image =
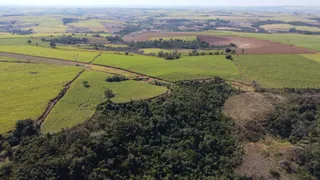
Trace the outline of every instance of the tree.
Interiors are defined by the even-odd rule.
[[[107,89],[105,92],[105,97],[109,99],[115,97],[115,94],[111,91],[113,90]]]
[[[30,40],[26,41],[29,43],[27,44],[31,44],[32,41]]]
[[[50,44],[51,48],[56,48],[56,43],[51,41]]]
[[[225,52],[228,53],[230,53],[232,50],[230,48],[226,48]]]

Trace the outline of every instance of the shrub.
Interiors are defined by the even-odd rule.
[[[118,82],[125,81],[128,79],[126,77],[122,76],[111,76],[113,77],[108,77],[106,80],[106,82]]]
[[[105,97],[108,99],[115,97],[115,94],[111,91],[113,90],[107,89],[105,92]]]

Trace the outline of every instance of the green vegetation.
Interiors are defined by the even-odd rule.
[[[83,62],[89,62],[93,60],[93,59],[99,54],[95,52],[81,51],[63,50],[48,48],[38,47],[34,46],[30,46],[26,45],[27,46],[0,46],[0,52],[5,52],[21,54],[44,57],[61,59],[65,60],[69,60]]]
[[[0,133],[3,133],[13,129],[16,121],[29,118],[34,119],[38,118],[44,111],[49,101],[58,95],[65,84],[76,76],[80,69],[76,67],[71,67],[50,65],[38,64],[27,64],[5,63],[0,63],[0,70],[1,74],[0,79],[1,84],[0,89],[0,129]]]
[[[235,78],[239,78],[239,73],[237,68],[232,61],[226,60],[224,56],[207,56],[187,57],[183,57],[178,60],[173,60],[169,61],[154,57],[150,57],[138,55],[134,55],[130,56],[113,54],[103,54],[93,63],[97,64],[106,65],[130,70],[136,72],[142,73],[148,75],[165,79],[171,81],[175,81],[195,79],[211,78],[212,77],[218,76],[229,79]]]
[[[252,81],[256,81],[260,86],[267,88],[281,88],[285,87],[296,88],[320,88],[320,74],[318,73],[320,70],[320,64],[314,61],[299,55],[244,55],[242,56],[238,56],[234,58],[234,62],[238,65],[245,77]]]
[[[309,59],[313,60],[320,63],[320,54],[302,54],[304,55],[300,55],[302,56]]]
[[[106,89],[110,89],[115,95],[115,97],[110,99],[114,102],[119,103],[128,102],[132,100],[137,100],[150,98],[165,93],[167,89],[164,87],[154,86],[144,82],[132,81],[113,82],[111,83],[106,81],[107,78],[113,76],[102,72],[89,71],[81,75],[74,83],[67,93],[56,105],[45,121],[42,125],[42,131],[46,133],[54,133],[59,131],[65,128],[69,128],[82,123],[87,120],[91,118],[95,112],[97,105],[107,100],[104,93]],[[88,87],[84,87],[84,82],[90,86]]]
[[[12,146],[9,142],[26,129],[34,129],[31,123],[20,123],[15,132],[10,138],[0,138],[0,142],[4,142],[13,161],[0,170],[0,178],[6,180],[10,178],[15,179],[69,179],[86,180],[115,179],[236,179],[233,168],[240,164],[243,150],[233,135],[234,123],[223,115],[221,109],[225,100],[234,92],[230,86],[224,84],[208,83],[201,84],[191,81],[189,85],[182,85],[165,101],[160,99],[153,102],[132,102],[125,104],[116,104],[107,102],[99,106],[99,111],[93,119],[78,127],[53,135],[40,136],[33,133],[26,133],[18,137],[19,141]],[[9,148],[14,145],[16,148]]]

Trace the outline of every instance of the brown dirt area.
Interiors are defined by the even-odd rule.
[[[307,49],[294,46],[292,46],[275,42],[265,40],[261,40],[253,38],[242,37],[238,36],[198,36],[200,39],[212,45],[216,45],[220,46],[224,45],[228,45],[231,43],[236,44],[238,48],[237,52],[238,54],[242,54],[242,49],[244,49],[244,54],[315,54],[315,52]]]
[[[263,121],[274,109],[274,105],[280,103],[284,101],[284,98],[278,95],[275,95],[270,93],[262,94],[254,92],[247,92],[234,96],[230,97],[225,103],[223,111],[226,116],[230,117],[239,123],[243,125],[247,124],[248,122],[255,121]]]
[[[106,28],[109,33],[113,33],[118,32],[124,29],[124,27],[123,23],[117,22],[104,22],[102,21],[100,22],[103,27],[104,25],[105,30]]]
[[[280,180],[293,180],[298,179],[293,172],[288,173],[281,165],[284,162],[288,162],[293,170],[299,166],[292,161],[296,147],[287,142],[283,142],[270,138],[266,138],[268,139],[255,143],[249,142],[244,145],[245,153],[243,157],[243,162],[235,171],[240,174],[244,174],[247,176],[253,177],[253,179],[274,179],[270,173],[270,170],[272,170],[280,173]]]

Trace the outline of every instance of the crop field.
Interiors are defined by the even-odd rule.
[[[223,77],[228,79],[239,78],[239,73],[237,68],[232,61],[225,60],[225,56],[207,56],[187,57],[183,57],[178,60],[165,60],[160,58],[137,55],[130,56],[113,54],[103,54],[93,63],[109,66],[121,68],[148,75],[150,76],[162,78],[166,80],[173,81],[208,78],[212,77],[217,76]]]
[[[69,60],[73,61],[77,60],[80,62],[89,62],[93,60],[98,54],[97,52],[82,51],[70,50],[63,50],[48,48],[39,47],[26,45],[27,46],[0,46],[0,52],[4,52],[22,54],[34,56],[38,56],[43,57],[60,59],[65,60]],[[78,59],[74,58],[78,56]]]
[[[81,68],[75,67],[61,66],[38,64],[2,63],[1,61],[0,66],[0,83],[1,81],[0,92],[0,133],[3,133],[13,129],[17,120],[21,120],[29,118],[34,119],[38,118],[44,111],[49,101],[57,96],[67,82],[74,78]]]
[[[90,119],[95,112],[97,105],[107,100],[104,94],[106,89],[110,89],[115,95],[115,97],[110,99],[114,102],[119,103],[128,102],[132,100],[137,100],[151,98],[165,93],[168,90],[164,87],[155,86],[144,82],[138,81],[131,81],[115,82],[111,83],[104,80],[111,75],[102,72],[88,71],[83,74],[77,79],[64,97],[59,101],[46,119],[42,126],[42,131],[46,133],[52,133],[57,132],[65,128],[72,127],[85,121]],[[83,82],[87,81],[90,86],[89,88],[84,87]]]
[[[79,29],[87,31],[102,31],[107,32],[107,31],[101,24],[98,20],[84,20],[74,23],[69,24],[69,28],[70,27],[74,29]]]
[[[255,81],[263,87],[266,88],[281,88],[285,87],[294,88],[320,88],[320,74],[318,73],[320,70],[320,63],[302,56],[298,55],[243,55],[235,58],[234,61],[239,67],[246,78],[252,81]]]
[[[269,31],[270,30],[278,30],[289,31],[290,28],[295,28],[296,30],[307,31],[316,32],[320,32],[320,28],[316,27],[302,26],[295,26],[288,24],[270,24],[266,25],[260,26],[260,28],[263,28]]]

